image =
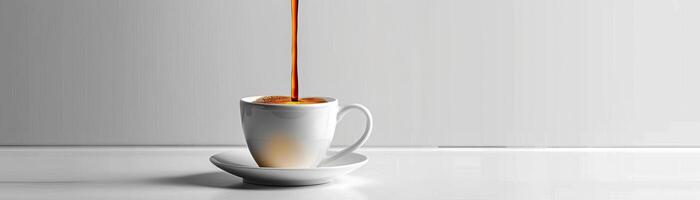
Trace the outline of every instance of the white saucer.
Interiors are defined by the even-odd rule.
[[[258,167],[249,152],[245,151],[238,151],[234,152],[226,152],[217,154],[210,157],[210,161],[216,166],[225,171],[232,174],[243,178],[244,182],[252,184],[282,186],[298,186],[322,184],[329,182],[334,178],[351,172],[363,166],[369,160],[366,156],[355,153],[351,153],[331,162],[315,168],[276,168]]]

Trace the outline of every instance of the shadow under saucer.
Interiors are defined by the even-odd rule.
[[[250,184],[243,182],[243,179],[225,172],[207,172],[181,176],[159,178],[154,180],[154,183],[159,184],[180,186],[217,188],[220,189],[211,199],[221,200],[238,199],[260,199],[264,198],[298,200],[345,199],[354,199],[363,200],[368,198],[365,194],[357,190],[358,187],[372,184],[371,180],[361,177],[342,177],[327,184],[304,186],[284,187],[286,186],[267,186]],[[257,192],[240,192],[245,190],[250,191],[254,190]],[[274,192],[276,191],[285,191],[283,192]]]
[[[231,189],[254,190],[281,190],[294,188],[296,187],[290,187],[268,186],[250,184],[243,182],[243,179],[225,172],[209,172],[205,173],[201,173],[189,175],[182,176],[161,178],[156,180],[157,183],[173,185],[201,186],[205,187],[222,188]],[[307,187],[315,187],[313,186],[304,186]]]

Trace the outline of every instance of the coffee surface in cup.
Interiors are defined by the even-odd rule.
[[[259,98],[254,101],[255,103],[272,104],[286,104],[290,105],[299,104],[310,104],[325,103],[328,101],[323,98],[315,97],[311,97],[301,98],[296,101],[293,100],[292,97],[288,96],[264,96]]]

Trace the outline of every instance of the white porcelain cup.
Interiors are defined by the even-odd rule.
[[[320,164],[332,161],[354,151],[363,145],[369,137],[372,130],[372,117],[370,111],[365,107],[359,104],[353,104],[339,107],[337,99],[326,97],[321,97],[328,102],[313,104],[297,104],[293,105],[256,103],[255,101],[263,96],[243,97],[240,102],[241,119],[247,146],[259,167],[292,168],[307,168],[316,167]],[[352,109],[360,110],[366,117],[366,126],[363,134],[356,142],[335,154],[327,156],[327,152],[334,135],[336,124]]]

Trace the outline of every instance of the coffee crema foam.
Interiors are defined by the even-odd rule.
[[[297,101],[293,101],[292,97],[288,96],[264,96],[255,100],[254,103],[271,104],[284,104],[288,105],[305,104],[311,104],[324,103],[329,102],[323,98],[315,97],[311,97],[301,98]]]

